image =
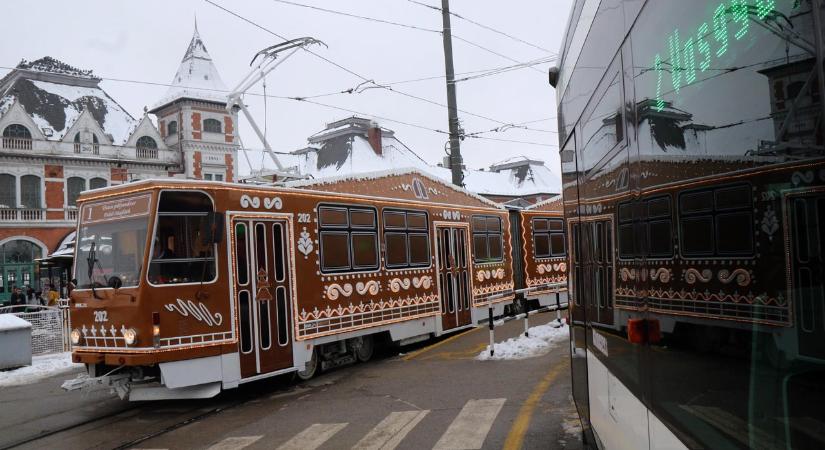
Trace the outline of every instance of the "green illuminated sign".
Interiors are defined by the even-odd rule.
[[[695,33],[691,33],[682,38],[678,27],[667,37],[667,51],[668,51],[672,90],[678,94],[683,84],[689,85],[697,80],[697,72],[704,72],[708,70],[714,57],[718,59],[724,56],[728,50],[730,33],[737,42],[747,36],[750,30],[750,19],[753,14],[758,20],[763,20],[775,10],[775,0],[731,0],[727,2],[722,2],[716,7],[710,20],[702,23],[697,29]],[[654,57],[653,68],[657,76],[655,106],[656,111],[663,111],[665,104],[662,95],[664,67],[665,63],[658,52]],[[710,51],[713,43],[716,51]]]

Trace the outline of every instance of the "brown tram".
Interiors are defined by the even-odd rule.
[[[474,325],[486,317],[490,306],[498,316],[515,297],[509,216],[502,206],[413,170],[293,183],[287,187],[268,187],[184,180],[149,180],[84,193],[81,198],[75,261],[75,285],[70,304],[74,361],[87,364],[90,379],[68,383],[73,388],[91,383],[112,385],[133,401],[172,398],[206,398],[249,381],[295,371],[300,378],[310,378],[317,369],[370,358],[377,338],[409,343]]]
[[[540,306],[548,306],[567,303],[567,283],[568,261],[567,244],[562,197],[558,195],[535,204],[519,211],[522,252],[520,263],[524,278],[524,298],[537,301]]]

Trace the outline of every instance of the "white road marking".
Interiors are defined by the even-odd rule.
[[[262,435],[255,436],[229,437],[219,442],[208,448],[208,450],[240,450],[254,443],[262,438]]]
[[[279,447],[278,450],[313,450],[318,448],[339,431],[348,425],[348,423],[335,423],[331,424],[314,424],[304,430]]]
[[[377,425],[363,438],[352,449],[363,450],[391,450],[397,447],[404,438],[429,412],[429,410],[416,411],[392,412]]]
[[[485,439],[495,419],[499,413],[506,399],[480,399],[478,400],[469,400],[462,409],[436,444],[433,450],[477,449],[481,449]]]

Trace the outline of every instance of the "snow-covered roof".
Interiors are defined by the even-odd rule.
[[[88,110],[115,145],[123,145],[138,122],[98,85],[100,79],[93,76],[91,71],[78,69],[49,57],[45,57],[33,62],[22,62],[0,82],[0,115],[4,114],[14,102],[19,103],[26,111],[48,140],[61,140],[84,110]]]
[[[473,198],[489,206],[496,208],[503,208],[500,204],[492,201],[466,189],[453,185],[447,180],[441,179],[428,172],[415,167],[402,167],[404,168],[377,170],[375,171],[351,173],[312,179],[287,182],[285,186],[296,188],[306,187],[310,188],[314,187],[342,182],[353,181],[366,181],[389,177],[411,174],[415,174],[434,182],[442,184],[449,188]]]
[[[316,178],[345,177],[360,173],[382,171],[392,168],[414,168],[447,183],[451,183],[452,175],[450,169],[429,164],[397,138],[391,130],[381,128],[381,152],[376,152],[366,135],[372,121],[363,118],[354,117],[327,124],[326,129],[313,135],[310,139],[312,146],[287,154],[279,154],[278,158],[284,167],[295,168],[298,173]],[[466,190],[479,194],[517,197],[561,192],[560,178],[540,161],[519,157],[493,166],[497,167],[508,166],[497,171],[464,170],[464,181]]]
[[[225,103],[228,90],[221,78],[198,32],[196,24],[193,36],[168,90],[162,98],[152,109],[155,110],[170,103],[183,98],[208,101],[212,102]]]

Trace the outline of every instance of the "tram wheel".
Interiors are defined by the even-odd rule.
[[[366,335],[361,338],[361,345],[356,349],[355,354],[358,361],[363,363],[369,361],[373,356],[375,347],[374,340],[372,335]]]
[[[314,377],[317,371],[318,367],[318,355],[317,348],[314,346],[310,360],[306,364],[306,368],[302,371],[297,371],[296,374],[297,378],[303,381],[307,381]]]

